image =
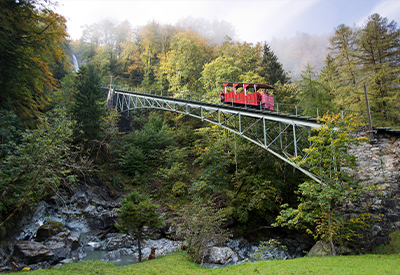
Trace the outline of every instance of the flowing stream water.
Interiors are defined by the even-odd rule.
[[[105,255],[111,251],[97,250],[93,250],[88,248],[86,249],[85,250],[86,256],[82,258],[82,261],[95,260],[102,260]],[[109,261],[115,263],[115,265],[120,266],[129,265],[135,263],[138,259],[136,255],[124,255],[119,258],[114,260]]]

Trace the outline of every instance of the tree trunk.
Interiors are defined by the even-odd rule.
[[[138,261],[141,262],[142,258],[141,243],[141,235],[139,231],[138,238]]]
[[[99,238],[101,240],[103,240],[106,236],[114,227],[114,225],[110,226]]]

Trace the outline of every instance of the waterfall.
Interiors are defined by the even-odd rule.
[[[77,71],[78,73],[79,68],[79,65],[77,59],[75,55],[71,56],[73,57],[73,65],[76,73]]]

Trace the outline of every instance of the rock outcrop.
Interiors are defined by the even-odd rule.
[[[47,239],[44,243],[54,254],[54,256],[51,260],[56,263],[60,262],[66,259],[73,259],[74,262],[81,258],[80,256],[83,252],[83,244],[81,241],[81,234],[78,232],[63,231],[54,236]]]
[[[51,260],[54,256],[54,254],[49,247],[45,246],[42,244],[38,242],[32,241],[18,241],[15,245],[14,250],[14,254],[13,254],[18,260],[19,258],[19,262],[23,262],[26,264],[34,264],[39,262]]]
[[[230,247],[212,247],[210,250],[207,260],[207,262],[214,264],[219,264],[223,265],[231,263],[237,263],[239,259],[237,253],[233,251]]]
[[[375,222],[369,231],[370,237],[366,240],[367,250],[384,243],[391,231],[400,229],[400,137],[397,133],[381,131],[377,133],[377,138],[375,143],[364,143],[357,147],[354,147],[348,152],[356,157],[357,169],[350,172],[358,183],[365,186],[376,187],[377,192],[367,192],[362,195],[356,203],[350,203],[346,204],[343,210],[350,218],[352,214],[366,213],[370,213],[372,217],[376,217],[380,220]],[[355,134],[358,136],[366,136],[366,132],[360,131]]]

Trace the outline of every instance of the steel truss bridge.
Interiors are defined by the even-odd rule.
[[[226,105],[216,104],[205,102],[191,98],[187,99],[171,97],[169,93],[165,91],[153,91],[153,93],[142,93],[131,91],[127,89],[109,89],[109,87],[102,87],[108,90],[108,104],[128,116],[137,109],[150,108],[175,112],[191,116],[217,125],[245,138],[263,148],[275,156],[295,167],[311,178],[319,182],[321,181],[313,174],[294,163],[290,158],[299,156],[306,157],[303,149],[310,147],[311,143],[307,140],[311,133],[311,128],[318,128],[320,125],[315,118],[286,114],[264,110]]]

